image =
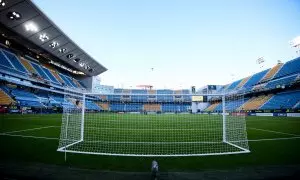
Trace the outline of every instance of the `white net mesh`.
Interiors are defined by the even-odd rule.
[[[78,96],[70,95],[65,96],[66,105],[64,107],[64,112],[61,131],[61,136],[58,150],[65,152],[110,155],[137,156],[191,156],[214,155],[241,153],[249,152],[246,130],[245,116],[243,112],[242,106],[244,99],[243,95],[226,96],[214,95],[207,96],[208,102],[192,102],[192,95],[188,94],[128,94],[127,93],[110,95],[98,94]]]

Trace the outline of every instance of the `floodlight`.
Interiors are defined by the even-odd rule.
[[[80,61],[80,58],[75,58],[73,61],[77,63]]]
[[[60,53],[64,53],[66,50],[66,48],[60,48],[59,51]]]
[[[49,37],[44,33],[45,34],[40,34],[39,39],[43,42],[49,39]]]
[[[57,42],[53,41],[50,45],[49,43],[49,47],[54,48],[59,45]]]
[[[27,32],[28,31],[37,32],[38,30],[37,26],[33,23],[32,22],[28,22],[30,23],[27,23],[24,25]]]
[[[68,54],[66,57],[69,59],[70,59],[75,55],[71,54]]]
[[[82,62],[80,63],[79,64],[80,67],[84,67],[85,64]]]
[[[5,1],[4,0],[0,0],[0,6],[3,7],[6,5]]]
[[[11,12],[8,12],[7,14],[7,18],[11,20],[17,20],[21,19],[21,14],[15,11]]]

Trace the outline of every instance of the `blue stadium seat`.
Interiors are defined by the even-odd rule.
[[[119,94],[123,92],[123,89],[114,89],[114,93]]]
[[[19,102],[20,106],[24,106],[35,107],[45,107],[43,104],[37,101],[30,101],[20,100]]]
[[[300,100],[300,91],[296,91],[292,92],[287,92],[279,93],[275,95],[260,108],[261,109],[290,109],[294,107]]]
[[[229,91],[235,89],[237,86],[242,80],[241,78],[240,80],[238,80],[234,82],[231,84],[230,85],[226,90]]]
[[[78,86],[74,83],[72,78],[66,75],[65,76],[73,87],[78,88]]]
[[[273,79],[279,78],[282,77],[289,75],[295,74],[296,73],[300,73],[300,57],[296,58],[296,59],[286,62],[283,66],[277,73],[274,77]]]
[[[182,89],[182,94],[190,94],[190,90],[186,89],[184,89],[183,91]]]
[[[226,111],[232,111],[236,110],[244,104],[244,102],[247,102],[245,101],[249,100],[249,98],[245,98],[244,101],[239,100],[229,101],[227,101],[225,107]],[[221,102],[215,109],[215,111],[223,111],[223,106]]]
[[[163,90],[157,90],[157,94],[174,94],[174,91],[165,89]]]
[[[285,77],[284,77],[270,81],[269,82],[265,87],[266,88],[272,89],[277,88],[281,88],[281,86],[285,86],[289,85],[297,78],[297,74],[293,75]]]
[[[40,66],[41,65],[39,65],[35,63],[31,62],[30,63],[33,67],[38,73],[38,74],[46,80],[49,80],[50,82],[50,79],[43,70]]]
[[[115,101],[119,102],[121,99],[121,95],[108,95],[107,98],[108,101]]]
[[[148,96],[146,95],[131,95],[131,102],[147,102],[148,98]]]
[[[132,89],[131,92],[133,94],[147,94],[147,90],[139,89]]]
[[[28,73],[28,72],[24,67],[16,56],[12,53],[8,52],[4,50],[1,52],[3,52],[13,65],[15,68],[17,70],[24,73]]]
[[[243,87],[248,88],[252,87],[253,86],[259,82],[266,74],[270,69],[266,69],[268,70],[265,70],[261,72],[255,74],[245,83]]]
[[[94,110],[99,111],[102,109],[98,106],[93,102],[91,101],[85,101],[85,108],[89,110]]]
[[[188,110],[189,105],[188,107],[188,105],[178,104],[165,103],[160,107],[162,107],[162,111],[165,112],[187,112]]]
[[[60,73],[59,74],[60,76],[63,80],[67,86],[71,87],[75,87],[77,86],[73,86],[71,82],[68,80],[66,76]]]
[[[47,68],[43,67],[42,69],[44,70],[45,74],[47,74],[47,75],[50,79],[51,81],[55,83],[60,85],[59,81],[57,80]]]
[[[0,55],[0,66],[4,66],[9,68],[14,69],[14,68],[9,61],[4,55],[1,50]]]

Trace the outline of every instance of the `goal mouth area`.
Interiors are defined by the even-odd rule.
[[[168,157],[191,156],[198,156],[221,155],[239,154],[246,153],[250,153],[249,150],[239,146],[230,142],[119,142],[97,141],[86,141],[80,140],[57,149],[58,152],[85,154],[97,155],[116,156],[154,157]],[[135,148],[136,144],[142,144],[143,148],[139,149],[137,152]],[[240,143],[245,141],[234,141]],[[78,148],[80,147],[86,147],[84,148]]]

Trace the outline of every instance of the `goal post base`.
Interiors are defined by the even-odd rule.
[[[83,142],[82,138],[81,140],[75,142],[65,146],[58,148],[57,151],[64,152],[68,151],[66,150],[67,148],[72,146],[81,142]]]
[[[246,149],[232,143],[228,142],[224,142],[222,143],[227,144],[240,150],[242,151],[223,152],[217,152],[205,153],[201,153],[181,154],[133,154],[127,153],[129,154],[115,153],[95,152],[88,151],[84,151],[72,150],[72,146],[76,146],[75,145],[80,143],[84,143],[84,141],[80,140],[78,141],[63,147],[57,149],[58,152],[70,153],[81,154],[99,155],[106,156],[120,156],[139,157],[178,157],[197,156],[205,156],[224,155],[239,154],[250,153],[250,150]]]

